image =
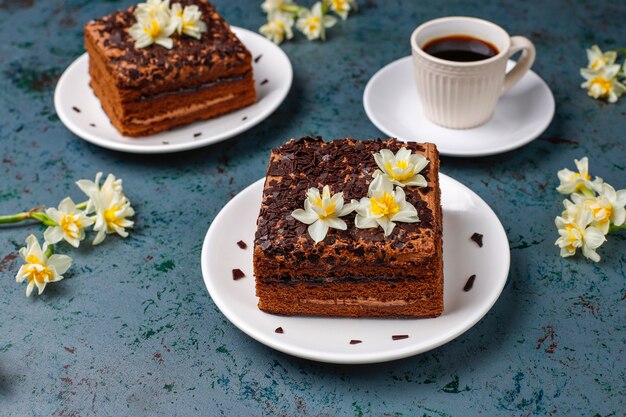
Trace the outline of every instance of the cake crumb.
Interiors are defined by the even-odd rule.
[[[275,329],[275,333],[283,334],[284,332],[283,328],[282,327],[278,327]]]
[[[81,113],[81,111],[78,107],[74,106],[72,108],[75,112],[80,113]]]
[[[233,280],[238,280],[244,277],[246,277],[245,276],[244,272],[239,269],[233,269],[232,272]]]
[[[470,239],[474,241],[478,246],[482,248],[483,246],[483,235],[479,233],[474,233],[471,237]]]
[[[269,81],[268,79],[264,79],[260,84],[261,85],[267,84]]]
[[[237,242],[237,244],[241,249],[245,249],[247,248],[247,244],[243,241],[241,240]]]
[[[349,343],[351,344],[351,345],[363,343],[362,342],[361,340],[353,339],[352,340],[351,339]]]
[[[475,274],[469,277],[464,287],[463,288],[464,291],[467,292],[471,290],[473,286],[476,276]]]
[[[263,55],[261,53],[260,55],[255,58],[254,57],[254,62],[257,63],[260,61]]]
[[[198,133],[194,133],[193,136],[195,138],[201,136],[201,132],[196,132]]]
[[[392,335],[392,340],[400,340],[409,338],[409,336],[407,335]]]

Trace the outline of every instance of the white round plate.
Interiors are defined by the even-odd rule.
[[[205,237],[201,257],[202,272],[206,286],[215,304],[232,323],[248,335],[267,346],[292,355],[317,361],[335,363],[375,363],[407,357],[435,348],[457,337],[477,323],[489,310],[499,297],[508,276],[510,255],[508,241],[504,230],[496,215],[484,201],[467,187],[445,175],[440,174],[444,231],[444,296],[445,312],[439,318],[423,319],[362,319],[306,317],[286,317],[265,313],[258,309],[253,272],[253,241],[261,202],[264,180],[257,181],[241,192],[224,207],[212,223]],[[484,235],[484,244],[481,249],[470,237],[475,231]],[[476,278],[472,289],[467,292],[462,291],[469,277],[474,274]],[[247,275],[238,281],[232,278],[232,269],[240,269]],[[407,339],[393,341],[391,335],[409,335]],[[244,251],[235,244],[242,239],[248,246]],[[351,339],[363,340],[361,344],[349,344]],[[277,327],[283,327],[284,334],[275,333]]]
[[[369,81],[365,89],[363,98],[366,114],[375,126],[389,136],[411,141],[425,141],[435,143],[442,155],[466,157],[492,155],[512,150],[528,143],[539,136],[549,125],[553,117],[555,109],[554,97],[546,83],[534,71],[528,71],[522,79],[499,100],[493,116],[486,124],[470,129],[458,130],[445,128],[431,122],[423,115],[422,106],[417,93],[414,80],[412,57],[408,56],[390,63],[377,72]],[[513,67],[514,61],[508,60],[508,69]]]
[[[254,75],[257,93],[257,101],[252,105],[207,121],[201,121],[171,130],[144,137],[134,138],[123,136],[113,127],[89,85],[88,56],[85,52],[65,70],[56,87],[54,101],[57,114],[66,127],[78,136],[96,145],[110,149],[133,153],[169,153],[203,147],[234,136],[253,127],[269,116],[284,100],[291,86],[293,76],[292,67],[288,57],[280,48],[262,36],[246,29],[230,27],[252,54]]]

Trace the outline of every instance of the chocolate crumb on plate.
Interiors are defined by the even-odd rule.
[[[275,329],[275,333],[283,334],[284,332],[283,328],[282,327],[278,327]]]
[[[269,81],[268,79],[264,79],[260,84],[261,85],[267,84]]]
[[[162,144],[167,145],[171,142],[166,141],[162,141]]]
[[[238,280],[244,277],[246,277],[245,276],[244,272],[239,269],[233,269],[232,272],[233,280]]]
[[[88,124],[92,127],[96,127],[97,126],[93,123]]]
[[[409,338],[409,336],[407,335],[392,335],[392,340],[400,340]]]
[[[241,249],[245,249],[247,248],[247,244],[243,241],[241,240],[237,242],[237,244]]]
[[[74,106],[72,108],[75,112],[80,113],[81,113],[81,111],[78,107]]]
[[[475,274],[469,277],[464,287],[463,288],[464,291],[467,292],[471,290],[473,286],[476,276]]]
[[[471,237],[470,239],[477,243],[479,247],[483,247],[483,235],[479,233],[474,233]]]
[[[249,117],[245,116],[242,118],[242,121],[248,120],[246,119]]]
[[[254,62],[257,63],[259,62],[263,55],[261,53],[260,55],[255,58],[254,57]]]
[[[193,136],[194,138],[197,137],[201,136],[201,132],[196,132],[198,133],[194,133]]]
[[[351,339],[349,343],[351,344],[351,345],[363,343],[362,342],[361,340],[353,339],[352,340]]]

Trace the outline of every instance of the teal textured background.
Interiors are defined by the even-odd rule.
[[[626,47],[626,6],[620,1],[555,0],[538,3],[497,0],[465,1],[361,1],[361,12],[330,30],[326,44],[307,42],[302,36],[283,46],[294,66],[294,84],[284,104],[265,122],[231,140],[190,152],[160,156],[130,155],[101,149],[76,138],[57,120],[52,99],[56,81],[65,68],[83,52],[82,24],[131,4],[129,0],[0,0],[0,213],[12,213],[42,204],[55,205],[66,195],[82,199],[74,180],[93,177],[99,170],[119,176],[137,212],[136,227],[128,239],[109,238],[96,249],[87,244],[70,254],[76,259],[64,282],[49,286],[43,296],[27,298],[14,278],[20,263],[16,252],[30,232],[42,233],[38,226],[0,227],[0,416],[223,415],[227,416],[302,415],[354,416],[553,415],[620,416],[625,411],[625,233],[616,234],[599,251],[603,260],[599,265],[581,258],[562,260],[554,244],[557,234],[552,221],[562,208],[556,172],[588,154],[592,172],[620,189],[625,187],[626,98],[613,106],[587,97],[578,70],[587,63],[584,48],[596,43],[603,49]],[[549,83],[557,102],[556,115],[549,129],[537,140],[518,150],[492,157],[464,159],[442,158],[442,171],[469,186],[493,207],[507,230],[512,252],[511,272],[502,296],[485,318],[465,334],[436,350],[403,360],[375,365],[345,366],[322,364],[290,357],[259,344],[235,328],[218,311],[204,287],[199,260],[203,237],[214,216],[237,192],[264,175],[270,149],[293,137],[321,134],[327,139],[347,136],[367,138],[383,136],[367,119],[362,106],[362,92],[369,78],[384,65],[410,53],[408,38],[419,23],[445,15],[471,15],[493,20],[513,34],[526,35],[536,44],[538,57],[533,69]],[[255,30],[265,21],[257,1],[218,1],[217,8],[231,24]]]

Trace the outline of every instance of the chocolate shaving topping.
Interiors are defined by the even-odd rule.
[[[79,108],[74,106],[74,107],[71,108],[75,111],[75,112],[80,113],[81,111]]]
[[[474,233],[471,237],[470,239],[477,243],[479,247],[483,247],[483,235],[479,233]]]
[[[268,79],[264,79],[260,84],[261,85],[267,84],[269,81]]]
[[[351,345],[363,343],[362,342],[361,340],[353,339],[352,340],[351,339],[349,343],[351,344]]]
[[[252,57],[241,41],[231,31],[229,26],[208,1],[186,0],[176,0],[183,8],[188,5],[197,5],[202,15],[201,19],[207,25],[207,31],[202,33],[200,40],[188,36],[176,35],[172,37],[174,44],[172,50],[154,45],[138,49],[134,47],[134,40],[127,31],[136,21],[134,14],[135,6],[90,22],[86,26],[86,32],[94,31],[98,42],[117,77],[115,81],[118,86],[137,88],[157,88],[161,85],[169,83],[181,84],[191,64],[197,78],[208,80],[219,68],[218,73],[234,75],[244,68],[249,68]]]
[[[167,141],[162,141],[162,144],[167,145],[170,143]]]
[[[392,335],[392,340],[400,340],[409,338],[409,336],[407,335]]]
[[[254,58],[254,62],[257,63],[260,61],[263,55],[261,53],[260,55]]]
[[[242,118],[242,121],[248,120],[246,119],[249,117],[245,116]]]
[[[239,269],[233,269],[232,272],[233,280],[238,280],[244,277],[246,277],[245,276],[244,272]]]
[[[469,277],[464,287],[463,286],[463,291],[467,292],[471,290],[473,286],[476,276],[475,274]]]
[[[237,244],[241,249],[245,249],[247,248],[247,244],[243,241],[241,240],[237,242]]]
[[[88,124],[92,127],[96,127],[97,126],[93,123]]]
[[[194,133],[193,136],[194,138],[197,137],[201,136],[201,132],[196,132],[198,133]]]
[[[419,252],[419,242],[433,240],[440,233],[432,212],[419,187],[405,187],[407,201],[416,208],[420,221],[416,223],[397,223],[391,235],[385,237],[382,229],[359,229],[354,226],[354,214],[342,218],[347,224],[347,230],[331,229],[323,241],[316,245],[306,232],[307,226],[290,216],[294,209],[302,208],[307,188],[328,185],[332,193],[343,192],[344,201],[358,200],[367,195],[373,172],[378,168],[372,154],[386,148],[395,153],[403,146],[414,152],[426,153],[426,148],[420,144],[399,142],[394,139],[370,141],[360,141],[349,139],[325,142],[321,138],[305,137],[291,141],[272,151],[254,243],[264,252],[265,259],[275,259],[278,267],[287,267],[293,263],[322,264],[328,267],[341,266],[354,260],[352,256],[362,257],[367,255],[376,259],[375,264],[388,266],[394,255],[400,252]],[[422,172],[428,183],[434,185],[430,179],[436,176],[436,164],[430,163]],[[433,260],[425,258],[423,268],[430,268]]]
[[[275,329],[275,333],[283,334],[284,332],[283,328],[282,327],[278,327]]]

